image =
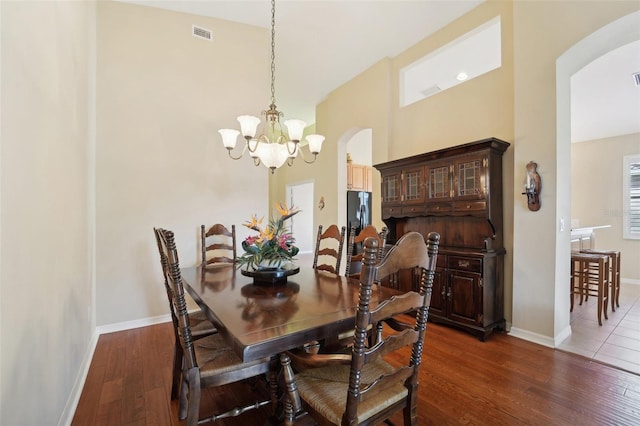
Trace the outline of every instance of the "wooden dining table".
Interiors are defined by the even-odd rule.
[[[252,277],[246,276],[232,266],[222,266],[208,269],[197,266],[181,269],[184,287],[208,318],[218,329],[232,348],[245,362],[280,353],[293,348],[300,347],[309,342],[335,338],[340,334],[354,328],[359,295],[359,281],[352,279],[307,267],[300,267],[299,273],[289,276],[285,284],[256,284]],[[376,284],[373,289],[371,308],[378,306],[378,301],[387,299],[399,291]]]

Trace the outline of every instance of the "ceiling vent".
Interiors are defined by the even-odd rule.
[[[425,98],[430,96],[441,91],[442,89],[437,85],[433,85],[429,87],[420,91],[420,92]]]
[[[195,37],[204,39],[210,41],[212,40],[212,31],[195,25],[192,25],[192,35]]]
[[[632,74],[636,86],[640,86],[640,72],[635,72],[637,73]]]

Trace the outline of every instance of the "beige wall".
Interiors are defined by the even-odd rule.
[[[514,78],[515,86],[514,194],[520,193],[527,161],[536,160],[542,180],[541,209],[535,213],[527,209],[523,196],[519,196],[514,205],[513,280],[513,296],[512,333],[550,345],[558,344],[570,331],[568,306],[569,293],[565,290],[569,270],[571,200],[570,181],[570,106],[568,102],[568,75],[557,81],[556,73],[566,69],[571,57],[582,58],[582,62],[573,59],[570,67],[573,72],[607,51],[603,48],[611,37],[600,37],[597,41],[583,40],[606,25],[640,8],[640,3],[633,1],[608,2],[603,1],[549,2],[529,1],[515,1],[514,6]],[[640,37],[637,24],[633,24],[630,31]],[[564,220],[564,230],[560,231],[560,220]]]
[[[495,137],[511,142],[513,138],[513,90],[512,3],[500,1],[484,3],[429,37],[418,43],[393,59],[392,76],[392,94],[390,107],[393,117],[389,160],[395,159],[490,137]],[[399,73],[403,68],[492,19],[500,15],[502,34],[502,67],[423,100],[404,107],[399,107]]]
[[[115,2],[98,2],[97,129],[96,242],[97,264],[97,322],[99,326],[167,314],[166,294],[162,290],[158,254],[152,232],[154,226],[174,230],[182,266],[190,266],[198,261],[200,224],[236,224],[239,239],[248,234],[242,224],[252,214],[268,215],[268,168],[254,167],[248,158],[232,162],[223,147],[217,129],[225,127],[239,128],[235,116],[248,113],[258,115],[268,104],[268,32],[260,28],[146,7]],[[212,42],[191,36],[192,23],[211,30],[215,34]]]
[[[93,156],[94,139],[92,127],[94,110],[93,76],[95,5],[90,2],[15,2],[1,1],[0,5],[1,51],[1,169],[0,205],[2,248],[0,259],[0,329],[1,388],[0,425],[50,425],[73,413],[73,408],[67,405],[72,388],[81,377],[95,328],[93,298]]]
[[[632,280],[640,283],[640,240],[623,239],[623,178],[622,167],[624,155],[640,155],[640,133],[571,144],[571,218],[577,221],[576,227],[611,225],[611,228],[595,230],[596,243],[595,249],[612,249],[621,251],[621,279]]]
[[[346,157],[344,145],[354,133],[363,128],[373,128],[373,164],[379,163],[493,136],[513,142],[513,125],[512,6],[511,2],[490,2],[480,6],[448,26],[397,56],[379,62],[352,80],[333,91],[317,109],[317,129],[327,137],[321,156],[322,179],[316,183],[317,198],[328,193],[332,195],[324,213],[316,215],[316,224],[337,223],[344,226],[346,178],[341,180]],[[499,15],[502,20],[502,68],[403,108],[399,108],[399,71],[404,67]],[[511,264],[512,218],[513,204],[512,190],[513,150],[511,147],[505,154],[503,161],[505,172],[505,221],[504,230],[507,247],[506,264]],[[286,183],[317,176],[316,169],[305,164],[291,170],[278,171],[272,184],[283,191]],[[374,170],[373,197],[373,224],[382,227],[380,205],[380,173]],[[511,267],[506,267],[507,299],[510,300]],[[510,318],[510,304],[507,304],[507,317]],[[283,196],[284,192],[276,192],[276,196]]]

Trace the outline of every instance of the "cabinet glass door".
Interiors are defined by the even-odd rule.
[[[382,181],[382,201],[386,203],[392,203],[401,201],[400,196],[400,172],[383,176]]]
[[[467,161],[457,163],[458,183],[457,187],[458,191],[457,196],[461,197],[470,196],[478,196],[482,194],[482,187],[483,183],[481,178],[482,174],[482,162],[478,158],[477,160]]]
[[[420,203],[424,201],[424,172],[422,167],[418,168],[408,169],[403,172],[404,188],[404,201],[410,203]]]
[[[441,166],[437,165],[429,168],[429,184],[428,199],[433,200],[438,200],[449,199],[451,195],[450,167],[448,163]]]

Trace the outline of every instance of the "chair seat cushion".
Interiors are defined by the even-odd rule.
[[[300,397],[311,407],[327,419],[337,425],[341,424],[341,421],[346,405],[350,368],[347,364],[306,370],[296,375],[295,379]],[[384,408],[407,397],[407,389],[401,381],[379,393],[373,390],[374,394],[368,397],[366,401],[360,403],[358,407],[358,422],[361,423]],[[376,380],[382,375],[393,372],[393,368],[381,358],[371,362],[364,367],[361,383],[361,389]]]
[[[269,359],[268,357],[248,362],[243,362],[235,353],[220,334],[215,334],[193,342],[196,357],[200,371],[200,377],[203,382],[214,383],[215,386],[236,381],[238,376],[248,377],[268,372]],[[251,370],[251,374],[247,375],[247,370]]]
[[[213,324],[208,320],[204,312],[200,311],[189,312],[189,318],[191,329],[192,336],[195,338],[198,338],[215,333],[217,331]]]

